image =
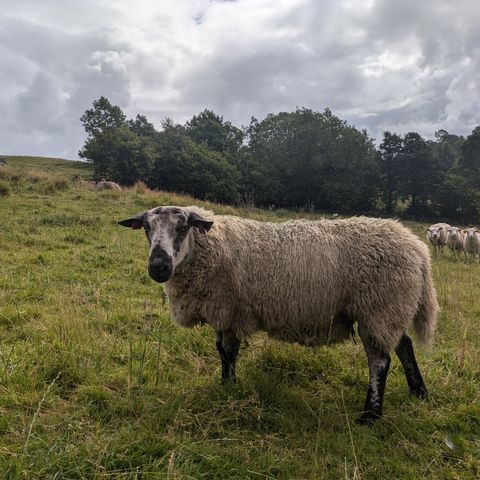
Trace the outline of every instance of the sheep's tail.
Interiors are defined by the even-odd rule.
[[[422,264],[423,290],[418,309],[413,321],[413,326],[416,337],[422,343],[428,345],[432,343],[436,325],[437,316],[439,309],[436,292],[431,275],[431,270],[429,258]]]

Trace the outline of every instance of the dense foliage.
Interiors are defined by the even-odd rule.
[[[191,194],[198,198],[227,203],[335,212],[388,214],[428,218],[443,218],[472,222],[480,220],[480,126],[466,139],[443,130],[436,132],[434,141],[427,141],[414,131],[400,135],[386,131],[378,148],[365,130],[361,131],[336,116],[327,108],[323,113],[304,108],[269,115],[260,121],[252,117],[250,125],[239,129],[210,110],[205,110],[181,126],[166,118],[159,131],[142,115],[129,120],[118,107],[102,97],[80,118],[88,136],[79,156],[93,162],[96,178],[106,177],[126,185],[141,181],[154,188]]]

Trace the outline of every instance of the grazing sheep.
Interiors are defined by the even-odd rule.
[[[469,228],[462,231],[464,234],[464,242],[463,247],[465,254],[465,259],[467,259],[469,253],[473,256],[479,261],[480,249],[480,236],[476,227],[473,228]]]
[[[222,362],[222,382],[234,379],[236,359],[241,340],[261,329],[276,339],[312,346],[325,345],[349,339],[356,323],[368,358],[369,374],[369,389],[360,423],[367,423],[381,417],[385,385],[390,363],[390,351],[394,348],[401,361],[411,393],[422,398],[426,397],[427,390],[416,362],[411,340],[405,333],[411,324],[420,341],[428,343],[433,337],[438,306],[430,270],[430,256],[426,245],[399,223],[394,221],[360,217],[342,220],[294,220],[276,224],[239,218],[234,216],[217,216],[197,207],[164,206],[152,209],[118,223],[134,229],[144,228],[150,244],[148,273],[156,282],[164,282],[170,305],[172,319],[179,325],[186,327],[207,323],[217,331],[217,348]]]
[[[464,238],[464,234],[462,230],[457,227],[452,227],[447,230],[447,236],[446,243],[449,249],[453,252],[454,256],[456,256],[458,252],[463,251]]]
[[[443,248],[446,244],[447,234],[448,229],[452,227],[445,223],[438,223],[433,225],[427,229],[427,239],[429,243],[433,245],[434,249],[434,254],[443,253]]]
[[[108,181],[103,178],[97,182],[96,185],[96,189],[99,190],[116,190],[120,191],[121,189],[120,185],[117,183],[110,181]]]

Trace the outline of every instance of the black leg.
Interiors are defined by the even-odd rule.
[[[390,355],[376,347],[368,335],[359,328],[359,332],[368,358],[369,376],[369,385],[363,413],[357,422],[361,424],[367,424],[381,418],[383,405],[384,393],[390,362]]]
[[[232,380],[235,381],[235,374],[236,360],[240,345],[240,341],[231,330],[226,330],[217,332],[216,345],[218,352],[219,352],[222,364],[222,383]]]
[[[404,335],[395,349],[395,351],[399,358],[403,367],[411,394],[423,399],[429,395],[416,361],[411,339],[406,335]]]

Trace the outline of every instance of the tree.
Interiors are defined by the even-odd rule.
[[[431,147],[434,160],[440,171],[446,173],[458,162],[461,153],[462,146],[465,141],[464,137],[451,134],[443,129],[436,132],[435,133],[436,142],[429,142]]]
[[[148,137],[152,138],[156,136],[158,132],[155,129],[153,124],[149,122],[145,116],[137,114],[135,120],[130,119],[127,123],[128,126],[131,131],[142,137]]]
[[[284,112],[275,115],[270,114],[261,123],[253,119],[247,131],[249,151],[260,167],[254,170],[262,172],[264,178],[268,178],[270,188],[265,193],[261,201],[287,207],[316,208],[339,211],[369,210],[373,207],[378,177],[378,161],[373,143],[366,133],[357,130],[338,118],[328,109],[321,113],[303,108],[290,113]]]
[[[390,133],[389,131],[385,131],[383,140],[380,146],[380,171],[382,188],[381,189],[385,207],[385,211],[389,214],[394,213],[398,199],[399,184],[401,176],[401,167],[403,146],[402,139],[399,135]]]
[[[209,149],[223,153],[236,154],[240,149],[244,136],[242,131],[210,110],[206,109],[198,115],[194,115],[191,120],[186,123],[185,128],[186,134],[194,141],[198,143],[204,143]]]
[[[125,125],[126,121],[126,117],[120,108],[120,107],[112,105],[106,97],[101,96],[100,99],[93,101],[93,109],[87,109],[80,119],[89,137],[93,137],[107,130],[117,128]],[[85,158],[80,150],[80,156]]]
[[[238,201],[241,175],[238,169],[227,160],[221,153],[210,150],[205,144],[198,144],[186,135],[184,127],[174,124],[170,119],[163,123],[164,130],[159,134],[157,144],[157,157],[152,170],[152,174],[149,182],[152,187],[172,191],[191,194],[197,198],[230,203]]]
[[[148,181],[151,169],[155,156],[155,152],[153,144],[148,138],[142,137],[133,132],[126,126],[123,126],[115,128],[111,128],[97,134],[86,142],[83,149],[84,156],[93,162],[95,178],[105,177],[118,182],[124,185],[131,185],[138,181]]]
[[[480,126],[475,128],[469,136],[461,143],[460,150],[460,154],[457,161],[445,177],[442,199],[442,207],[448,214],[455,215],[467,223],[473,223],[480,220]]]
[[[431,197],[439,183],[438,171],[434,163],[432,153],[426,141],[417,132],[409,132],[404,136],[403,141],[400,172],[399,179],[399,187],[402,198],[410,200],[409,212],[414,214],[423,213],[428,213],[428,204],[427,200]]]
[[[480,126],[477,126],[466,139],[461,148],[461,153],[459,162],[459,166],[462,171],[471,175],[473,175],[476,186],[480,188]]]

